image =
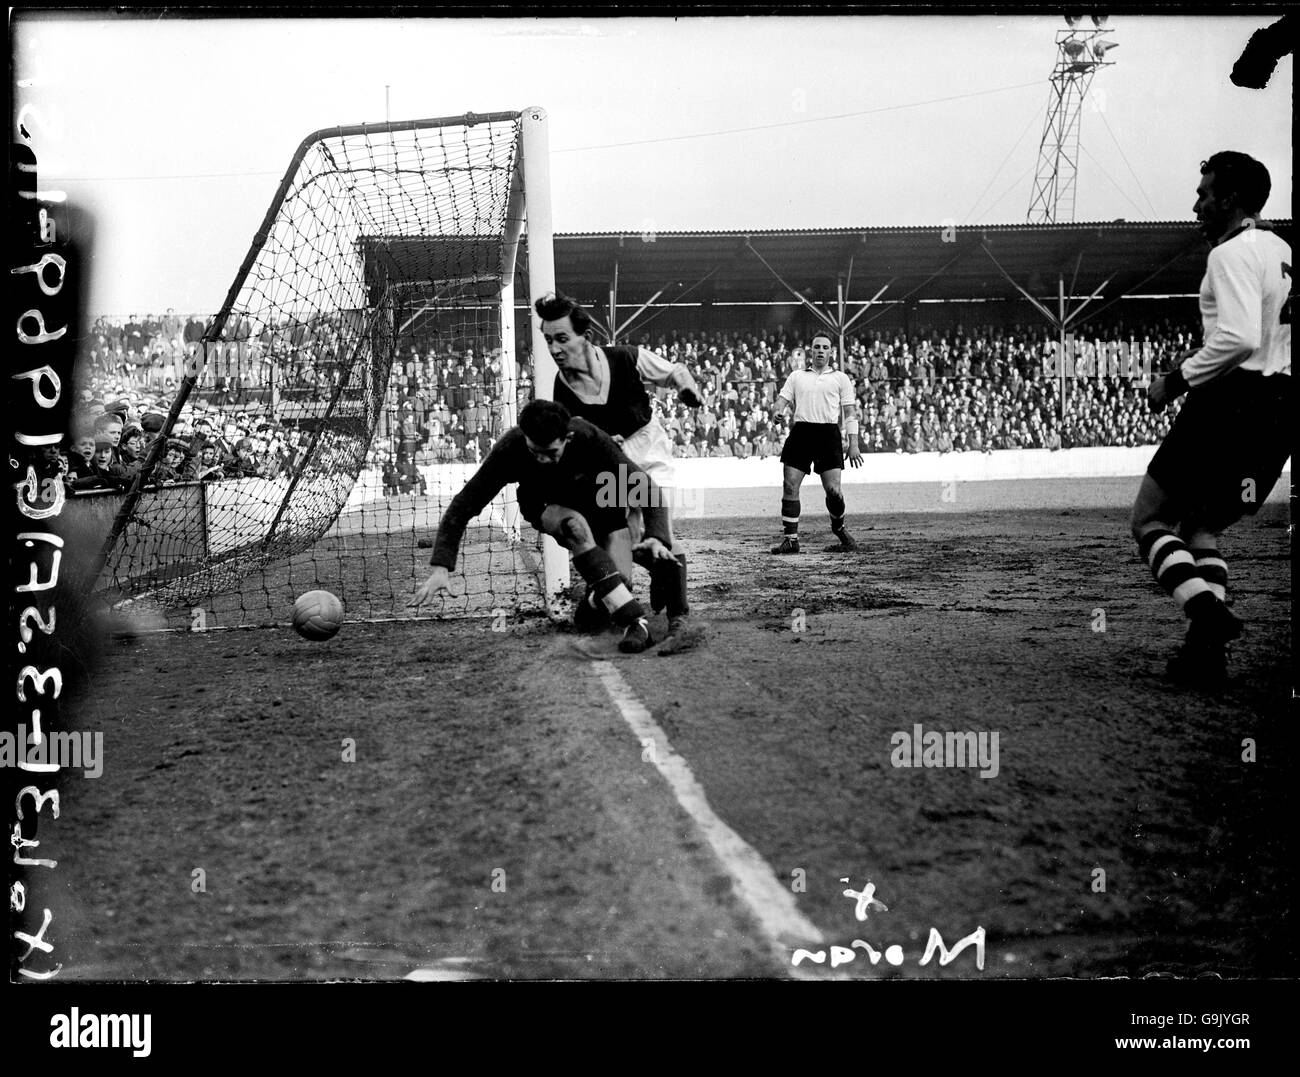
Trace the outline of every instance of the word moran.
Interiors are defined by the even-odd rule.
[[[994,778],[999,772],[999,732],[949,731],[924,731],[922,724],[916,723],[910,733],[899,731],[891,734],[891,765],[896,768],[955,768],[980,767],[979,777]]]

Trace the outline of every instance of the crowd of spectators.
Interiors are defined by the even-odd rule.
[[[164,445],[158,451],[158,462],[148,481],[155,485],[254,477],[273,478],[291,468],[309,433],[279,424],[272,417],[252,412],[224,414],[220,408],[198,401],[183,409]],[[46,459],[61,475],[69,493],[130,487],[162,432],[171,400],[111,383],[107,387],[82,390],[65,445],[53,449]]]
[[[869,334],[847,343],[845,360],[837,364],[855,383],[860,416],[860,442],[863,452],[915,453],[1030,448],[1055,449],[1088,446],[1133,446],[1160,442],[1178,409],[1155,414],[1146,407],[1145,392],[1152,370],[1158,371],[1193,344],[1192,328],[1165,323],[1134,328],[1117,324],[1088,344],[1101,356],[1121,341],[1130,347],[1124,361],[1066,360],[1063,407],[1055,340],[1018,325],[909,336],[893,332]],[[705,405],[696,412],[663,393],[655,406],[681,457],[741,457],[778,455],[790,421],[776,412],[775,399],[790,370],[805,364],[804,341],[779,334],[712,335],[684,338],[674,334],[638,341],[694,371]]]
[[[1067,361],[1064,380],[1056,375],[1054,340],[1044,330],[1022,326],[985,326],[912,334],[889,330],[851,337],[839,366],[857,386],[862,452],[920,453],[1153,444],[1165,435],[1177,408],[1155,415],[1146,406],[1145,391],[1151,372],[1163,369],[1196,340],[1194,327],[1165,322],[1132,326],[1116,323],[1088,338],[1091,344],[1125,342],[1140,359],[1130,366]],[[275,476],[291,468],[311,435],[300,420],[333,389],[339,377],[338,364],[309,362],[311,348],[338,347],[339,326],[330,323],[296,335],[281,349],[274,335],[222,354],[218,369],[211,362],[171,433],[151,481],[161,483]],[[376,470],[387,494],[421,492],[425,483],[417,465],[455,461],[478,463],[505,429],[512,395],[517,408],[533,397],[526,363],[511,378],[500,350],[474,338],[443,339],[421,336],[404,340],[390,374],[377,436],[363,464]],[[159,431],[205,325],[198,316],[181,319],[171,311],[161,318],[97,319],[89,336],[74,434],[54,459],[71,491],[129,486]],[[790,420],[776,414],[775,397],[790,371],[802,365],[811,335],[778,331],[642,334],[631,339],[690,367],[699,385],[704,407],[689,410],[664,390],[653,404],[681,457],[767,457],[779,454]],[[279,351],[280,366],[262,361]]]

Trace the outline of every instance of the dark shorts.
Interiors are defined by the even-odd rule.
[[[582,516],[592,533],[594,539],[598,545],[602,545],[608,536],[628,527],[628,513],[626,509],[598,506],[593,499],[582,499],[570,497],[560,504]],[[525,505],[521,503],[521,511],[528,523],[536,530],[541,531],[541,515],[549,505]]]
[[[786,440],[780,456],[782,462],[805,473],[815,470],[819,474],[829,470],[842,469],[844,464],[841,433],[838,423],[821,423],[796,422]]]
[[[1253,515],[1268,497],[1290,453],[1292,414],[1291,379],[1289,375],[1264,376],[1255,372],[1237,370],[1189,392],[1170,431],[1148,465],[1148,473],[1179,506],[1181,523],[1190,521],[1218,531],[1245,515]]]

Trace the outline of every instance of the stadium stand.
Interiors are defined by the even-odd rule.
[[[1158,370],[1196,339],[1196,326],[1164,320],[1099,328],[1088,341],[1099,355],[1121,342],[1137,342],[1146,358],[1142,369],[1106,369],[1090,362],[1067,363],[1064,379],[1052,368],[1053,340],[1040,327],[986,325],[915,331],[868,331],[850,340],[841,367],[855,380],[862,412],[861,442],[864,453],[989,452],[1001,449],[1147,445],[1160,442],[1177,411],[1151,414],[1143,396],[1151,369]],[[319,400],[330,383],[330,368],[306,361],[318,338],[272,364],[256,340],[222,355],[186,408],[168,447],[179,454],[159,482],[273,476],[291,464],[304,439],[303,401]],[[411,339],[390,378],[388,407],[368,465],[383,474],[385,490],[406,492],[419,487],[411,465],[481,460],[502,430],[500,357],[481,341]],[[662,393],[654,404],[681,457],[766,457],[778,454],[786,432],[783,419],[773,417],[775,396],[813,334],[665,331],[632,339],[691,366],[700,383],[705,406],[694,412]],[[95,422],[108,411],[121,415],[125,430],[138,425],[143,442],[156,432],[205,322],[197,314],[183,320],[170,311],[163,317],[98,318],[89,336],[77,422],[56,463],[70,493],[128,484],[142,450],[111,446],[104,466],[96,466]],[[528,370],[520,369],[520,404],[533,396]]]

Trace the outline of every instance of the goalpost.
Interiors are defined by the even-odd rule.
[[[491,443],[516,421],[523,372],[539,396],[549,396],[555,369],[530,308],[555,287],[546,112],[529,110],[332,128],[316,131],[300,143],[218,313],[209,325],[138,477],[117,508],[101,551],[100,592],[113,601],[145,601],[172,617],[230,627],[283,622],[296,594],[318,587],[337,592],[354,620],[409,617],[404,603],[428,570],[428,547],[442,514]],[[512,486],[467,528],[458,569],[466,585],[435,614],[548,609],[568,584],[568,554],[521,522]],[[181,417],[242,427],[264,457],[255,474],[159,487],[152,478]]]

